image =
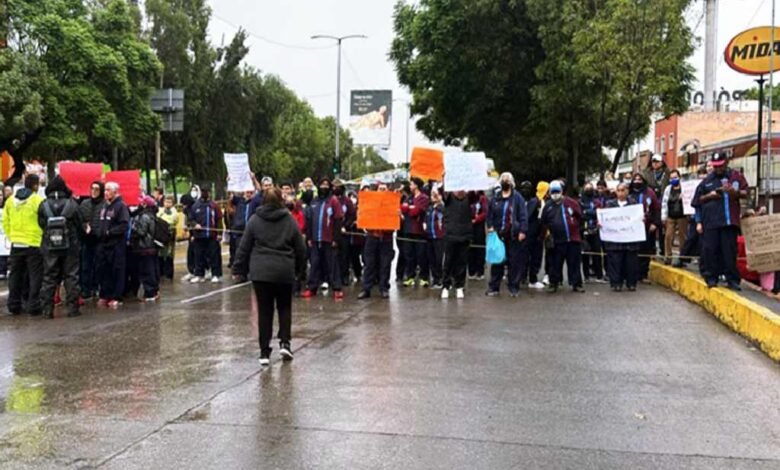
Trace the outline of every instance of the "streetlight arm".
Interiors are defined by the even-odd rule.
[[[330,39],[338,42],[342,42],[343,40],[352,39],[367,39],[367,35],[358,34],[360,35],[349,35],[340,37],[328,35],[315,35],[311,36],[311,39]]]

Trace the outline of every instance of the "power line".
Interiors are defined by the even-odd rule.
[[[236,29],[242,29],[247,32],[248,35],[254,38],[275,46],[289,49],[311,51],[330,49],[336,46],[334,45],[315,46],[297,45],[285,43],[271,39],[253,32],[242,26],[236,24],[216,14],[211,14],[214,18]]]
[[[342,51],[342,53],[343,57],[355,79],[358,84],[361,88],[365,88],[362,81],[359,76],[356,70],[349,59],[346,53],[347,52]]]

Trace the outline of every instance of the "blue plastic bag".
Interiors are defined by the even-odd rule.
[[[504,263],[506,259],[506,252],[504,243],[503,243],[495,232],[491,232],[487,234],[486,245],[486,262],[491,265],[496,265]]]

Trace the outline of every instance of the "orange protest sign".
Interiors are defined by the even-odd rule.
[[[410,167],[410,177],[418,177],[422,179],[426,182],[429,180],[442,181],[444,170],[444,152],[440,150],[420,147],[415,147],[412,152]]]
[[[400,204],[400,194],[392,192],[360,191],[358,199],[358,205],[357,224],[358,228],[368,230],[400,230],[400,218],[399,214]]]

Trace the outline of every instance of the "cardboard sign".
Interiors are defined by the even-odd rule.
[[[392,192],[360,191],[358,198],[358,203],[357,224],[358,228],[368,230],[389,230],[394,231],[400,229],[400,218],[399,214],[401,195],[398,193]]]
[[[598,209],[597,214],[600,225],[600,232],[601,240],[606,242],[623,243],[645,242],[646,236],[644,218],[644,208],[639,203],[616,208]]]
[[[87,163],[64,161],[59,163],[59,174],[76,197],[83,197],[90,196],[90,189],[93,182],[102,180],[103,166],[101,163]]]
[[[695,214],[695,209],[691,205],[693,198],[695,194],[696,190],[701,182],[701,180],[697,179],[695,180],[685,181],[681,183],[683,203],[684,213],[686,216]]]
[[[228,178],[228,191],[233,192],[241,192],[254,190],[255,188],[250,176],[250,169],[249,165],[248,154],[244,153],[238,154],[231,154],[225,153],[224,159],[227,170]]]
[[[447,152],[444,156],[444,189],[449,192],[458,191],[485,190],[489,185],[487,171],[487,163],[485,154],[482,152],[464,152],[454,153]]]
[[[411,177],[418,177],[422,179],[426,182],[430,180],[441,181],[444,173],[444,152],[440,150],[420,147],[415,147],[412,152],[409,173]]]
[[[119,193],[123,200],[127,206],[137,206],[139,203],[139,199],[142,193],[141,188],[140,170],[125,170],[121,171],[114,171],[108,172],[105,176],[105,183],[114,182],[119,184]]]
[[[780,270],[780,214],[773,214],[775,215],[752,217],[747,218],[742,221],[742,229],[745,239],[745,244],[747,256],[748,269],[761,273],[772,272]]]

